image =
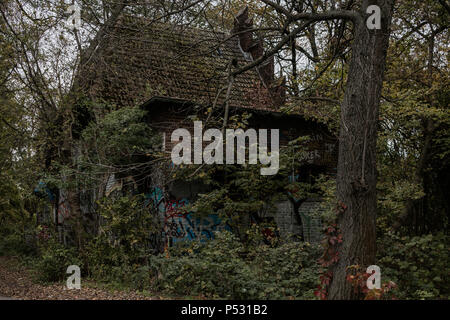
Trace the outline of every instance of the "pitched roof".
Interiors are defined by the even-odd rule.
[[[237,37],[230,38],[226,34],[178,26],[150,23],[141,18],[131,17],[121,17],[116,25],[110,29],[86,65],[79,71],[78,78],[83,89],[91,98],[104,100],[119,106],[140,105],[154,97],[162,97],[185,100],[202,105],[212,106],[217,96],[218,107],[224,103],[228,76],[227,66],[234,59],[236,69],[249,62],[240,48]],[[274,103],[268,89],[264,86],[256,69],[252,69],[236,77],[230,96],[230,106],[269,110],[273,110]]]

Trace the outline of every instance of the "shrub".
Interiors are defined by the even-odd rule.
[[[280,299],[290,297],[300,299],[314,299],[314,291],[319,284],[320,269],[317,262],[321,254],[322,248],[318,245],[313,245],[306,242],[288,242],[278,247],[272,248],[268,246],[259,246],[250,254],[250,258],[258,271],[258,277],[262,283],[263,291],[261,298]]]
[[[225,232],[218,235],[217,239],[204,244],[196,243],[187,248],[174,248],[170,253],[170,258],[163,255],[150,258],[150,264],[156,280],[154,284],[154,289],[167,291],[181,295],[204,295],[208,297],[236,299],[257,298],[259,284],[255,282],[251,269],[239,255],[243,248],[239,241],[230,233]]]
[[[104,219],[104,223],[101,228],[101,234],[97,236],[88,243],[83,253],[83,259],[85,263],[85,271],[92,277],[98,280],[117,282],[121,284],[126,283],[138,283],[142,282],[135,279],[133,275],[141,266],[145,266],[149,252],[150,244],[150,234],[156,230],[158,223],[148,212],[143,205],[144,201],[142,195],[134,195],[136,196],[124,197],[106,198],[99,202],[99,211]],[[136,287],[144,286],[140,284]]]
[[[26,210],[24,205],[26,199],[23,195],[21,190],[18,185],[8,173],[0,171],[0,178],[2,182],[0,185],[0,255],[31,255],[35,253],[35,231],[36,220],[35,215],[31,214]]]
[[[127,268],[130,264],[129,252],[122,246],[113,246],[108,240],[106,236],[102,235],[91,241],[86,247],[83,257],[85,270],[89,276],[98,280],[109,281],[119,280],[123,278],[117,271],[123,270],[124,274]]]
[[[36,253],[36,249],[33,237],[36,236],[32,230],[24,234],[15,233],[3,235],[0,243],[0,255],[5,255],[34,256]]]
[[[390,280],[394,281],[398,286],[397,298],[404,299],[421,299],[440,298],[448,299],[450,290],[448,267],[450,263],[450,259],[448,254],[449,242],[448,236],[442,234],[411,237],[401,237],[391,233],[386,233],[379,241],[379,259],[378,263],[381,269],[383,282]]]
[[[44,283],[60,281],[68,277],[66,272],[69,265],[77,265],[82,267],[82,262],[77,256],[75,248],[68,248],[57,242],[52,239],[41,248],[41,257],[34,262],[34,269],[36,270],[37,280]]]
[[[156,279],[152,289],[169,291],[181,295],[203,295],[210,298],[243,299],[272,299],[299,298],[313,298],[313,291],[318,284],[319,270],[316,262],[319,250],[309,244],[297,243],[289,243],[274,249],[263,244],[248,253],[235,236],[228,232],[217,233],[217,239],[210,241],[205,244],[195,244],[190,248],[172,249],[169,257],[162,255],[150,258],[150,264],[152,272]]]

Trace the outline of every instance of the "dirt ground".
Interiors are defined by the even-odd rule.
[[[0,300],[9,300],[13,299],[24,300],[158,300],[162,297],[152,297],[131,291],[124,291],[110,290],[96,287],[94,283],[81,284],[81,290],[70,290],[65,287],[63,283],[44,285],[33,283],[30,272],[19,264],[16,259],[8,257],[0,257]]]

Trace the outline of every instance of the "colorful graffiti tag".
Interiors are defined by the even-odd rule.
[[[203,241],[215,238],[214,237],[214,232],[225,229],[229,229],[228,225],[222,223],[217,214],[210,214],[205,217],[194,217],[193,213],[185,211],[185,206],[189,204],[188,199],[181,199],[177,200],[173,199],[166,199],[162,190],[156,187],[150,194],[147,194],[147,199],[157,210],[163,221],[163,231],[166,245],[170,245],[177,242],[197,240]]]
[[[63,190],[59,190],[58,212],[58,223],[61,224],[67,219],[70,217],[70,212],[67,194],[67,191]]]

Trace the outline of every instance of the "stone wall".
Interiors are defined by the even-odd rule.
[[[279,230],[280,236],[285,239],[300,239],[302,235],[302,230],[301,225],[299,219],[295,215],[293,203],[289,200],[285,200],[276,203],[272,209],[268,213],[265,217],[273,217],[277,226]]]
[[[303,237],[303,240],[308,242],[315,243],[320,242],[322,238],[322,223],[319,217],[322,210],[320,199],[309,199],[302,203],[298,209],[298,213],[296,213],[294,203],[289,199],[277,202],[272,208],[267,208],[260,214],[261,218],[273,218],[276,223],[280,233],[280,236],[285,239],[297,240]]]
[[[302,220],[302,228],[304,239],[305,241],[313,243],[322,241],[322,227],[323,227],[321,219],[319,217],[323,211],[321,199],[307,199],[299,208],[299,213]]]

